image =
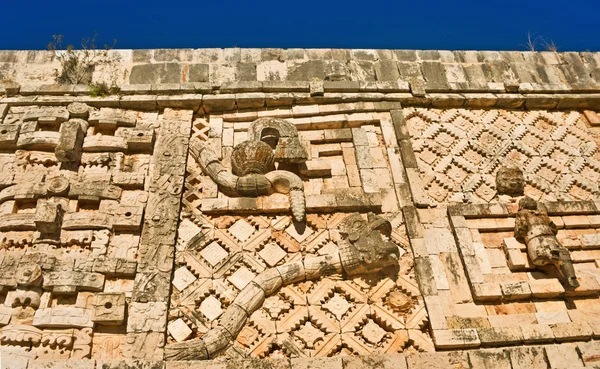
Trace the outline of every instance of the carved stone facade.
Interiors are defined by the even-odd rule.
[[[177,266],[169,316],[169,335],[166,348],[167,360],[192,360],[225,357],[235,358],[322,357],[353,354],[360,355],[434,350],[427,331],[427,316],[414,275],[413,265],[395,190],[402,176],[393,177],[394,170],[387,156],[399,157],[390,114],[370,111],[358,113],[359,104],[345,106],[325,105],[320,109],[347,109],[355,113],[317,116],[294,114],[293,109],[203,116],[194,121],[188,171],[176,257]],[[306,198],[306,222],[289,215],[294,199],[276,191],[265,191],[251,197],[240,196],[239,186],[227,185],[215,173],[230,173],[243,176],[230,182],[234,184],[247,177],[240,162],[248,162],[259,156],[252,174],[266,173],[267,180],[274,161],[279,166],[273,173],[286,171],[299,180]],[[263,148],[255,143],[271,143]]]
[[[0,202],[0,286],[3,303],[0,334],[3,353],[34,359],[64,358],[79,359],[87,358],[114,359],[145,357],[152,351],[162,358],[159,349],[164,343],[173,253],[192,111],[167,109],[163,111],[147,112],[110,108],[95,108],[83,103],[72,103],[66,106],[11,106],[6,109],[0,126],[2,135]]]
[[[122,85],[121,95],[91,97],[84,86],[0,86],[0,368],[156,369],[258,367],[350,369],[360,367],[403,368],[451,367],[456,368],[558,368],[596,365],[600,356],[600,188],[600,100],[594,79],[600,65],[599,55],[481,53],[364,51],[315,53],[326,59],[307,67],[288,50],[276,54],[285,60],[261,60],[253,81],[221,81],[225,60],[236,68],[254,63],[252,51],[222,51],[219,55],[207,53],[211,83]],[[118,66],[139,81],[139,51],[131,65]],[[170,64],[158,50],[151,50],[153,66]],[[194,60],[177,78],[188,78],[200,69]],[[321,67],[328,80],[305,78]]]

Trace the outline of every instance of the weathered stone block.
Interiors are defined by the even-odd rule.
[[[406,356],[406,359],[409,369],[427,369],[431,368],[452,369],[464,369],[471,368],[468,356],[467,351],[455,351],[453,352],[430,352],[432,353],[422,352],[415,353]]]
[[[574,368],[584,366],[580,358],[575,345],[565,344],[561,344],[559,345],[553,345],[545,346],[546,355],[547,355],[548,362],[552,368]]]
[[[134,65],[131,70],[129,81],[132,84],[141,84],[164,83],[178,83],[182,82],[181,77],[181,66],[177,63],[158,63],[156,64],[148,64]],[[198,82],[202,82],[202,80],[198,80]]]
[[[341,357],[337,357],[333,358],[291,358],[291,369],[343,369],[343,363]]]
[[[399,369],[406,369],[407,367],[405,355],[400,354],[387,354],[383,355],[361,356],[360,357],[352,356],[343,357],[342,360],[344,369],[356,369],[373,368],[392,369],[390,368]]]
[[[507,352],[501,349],[496,349],[492,350],[487,350],[469,351],[469,357],[471,364],[474,368],[497,369],[511,369],[511,363]]]
[[[119,325],[123,323],[125,319],[126,305],[124,293],[98,293],[94,295],[92,304],[93,308],[93,313],[91,318],[95,323],[107,325]]]

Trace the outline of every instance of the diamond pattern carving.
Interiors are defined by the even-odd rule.
[[[210,321],[214,320],[220,316],[223,312],[221,303],[218,299],[213,296],[209,296],[205,299],[204,299],[200,305],[200,310],[204,316],[210,320]]]
[[[236,287],[241,290],[257,275],[244,266],[242,266],[230,276],[227,279]]]
[[[214,241],[211,243],[200,252],[202,256],[210,265],[215,266],[225,259],[228,255],[227,251],[220,246],[216,241]]]
[[[400,270],[388,272],[396,275],[358,277],[351,280],[343,280],[341,275],[284,286],[272,296],[266,296],[260,308],[251,315],[235,341],[236,348],[253,357],[328,356],[343,354],[372,354],[386,352],[402,352],[408,345],[408,329],[418,331],[427,343],[426,310],[417,310],[423,303],[414,279],[408,275],[413,273],[411,255],[405,251],[409,246],[400,214],[389,214],[393,227],[391,240],[401,248]],[[301,260],[306,254],[323,255],[338,252],[338,225],[348,214],[308,214],[306,229],[297,231],[289,216],[255,216],[244,218],[229,216],[211,218],[190,216],[180,223],[185,232],[180,235],[178,248],[182,250],[180,259],[198,279],[172,298],[171,311],[173,318],[180,317],[193,329],[192,339],[201,335],[219,324],[224,312],[239,293],[256,275],[265,270],[284,263]],[[388,297],[394,293],[403,293],[408,301],[391,304]],[[246,236],[237,232],[247,228]],[[411,320],[411,329],[404,323]],[[199,268],[204,268],[204,274],[200,275]]]
[[[302,340],[305,344],[307,348],[312,349],[315,347],[315,343],[323,339],[325,335],[322,331],[314,327],[310,321],[307,321],[302,327],[302,328],[294,332],[294,335]]]
[[[340,321],[346,313],[352,306],[348,301],[339,294],[336,293],[333,298],[329,299],[326,304],[323,305],[324,308],[332,314]]]
[[[263,260],[271,267],[276,265],[288,254],[284,250],[275,243],[273,242],[268,244],[258,253]]]
[[[362,328],[361,333],[364,339],[368,342],[372,344],[376,344],[380,342],[386,334],[386,331],[384,330],[371,320]]]
[[[578,112],[514,111],[497,110],[437,109],[405,108],[404,114],[413,145],[426,194],[434,203],[443,203],[451,201],[488,202],[496,197],[495,184],[495,173],[501,164],[513,164],[525,169],[526,194],[538,200],[569,200],[590,199],[599,193],[598,183],[600,168],[597,164],[598,148],[585,124],[583,116]]]
[[[233,224],[233,225],[228,228],[228,231],[241,242],[245,242],[254,232],[255,228],[242,219],[240,219]]]

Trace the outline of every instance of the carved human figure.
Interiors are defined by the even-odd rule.
[[[516,217],[515,228],[514,232],[517,239],[526,242],[528,255],[533,264],[540,267],[548,265],[552,265],[556,266],[567,281],[568,285],[574,288],[578,287],[579,283],[575,274],[571,257],[569,252],[556,238],[557,230],[556,226],[549,217],[546,211],[539,208],[535,200],[525,197],[519,201],[519,210]]]

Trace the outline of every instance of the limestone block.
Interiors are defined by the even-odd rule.
[[[511,300],[518,299],[523,299],[527,298],[531,296],[531,290],[528,283],[529,282],[519,281],[517,282],[509,282],[501,283],[501,287],[504,298]]]
[[[136,231],[140,230],[143,218],[144,206],[120,206],[114,210],[112,218],[112,226],[115,231]]]
[[[501,284],[490,282],[486,283],[474,283],[471,285],[475,298],[480,301],[491,300],[497,300],[502,298],[502,293],[500,285]]]
[[[36,206],[35,219],[35,223],[38,230],[42,232],[51,234],[57,232],[60,228],[60,224],[62,220],[62,210],[60,205],[53,202],[47,201],[39,201]]]
[[[245,309],[236,304],[232,304],[225,312],[221,318],[221,324],[229,333],[232,337],[236,337],[240,332],[244,326],[247,320],[249,314],[247,313]]]
[[[74,103],[70,103],[67,107],[68,113],[69,111],[70,118],[76,118],[85,119],[89,116],[90,107],[86,104],[82,102],[72,102]]]
[[[0,349],[3,354],[2,362],[0,364],[0,369],[27,369],[28,364],[29,360],[26,358],[8,354],[6,349]]]
[[[304,265],[302,261],[298,261],[294,262],[288,263],[275,267],[280,274],[284,285],[285,285],[305,280],[305,272]]]
[[[182,291],[197,279],[189,270],[187,267],[183,266],[174,271],[174,277],[172,283],[179,291]]]
[[[343,363],[341,357],[335,357],[331,358],[291,358],[291,369],[343,369]]]
[[[60,133],[51,131],[43,131],[25,132],[21,131],[17,141],[17,148],[22,149],[31,150],[50,151],[55,149],[58,144],[60,140]]]
[[[331,176],[332,172],[331,162],[327,160],[311,160],[306,162],[299,165],[300,174],[304,176],[311,177],[320,177]]]
[[[319,195],[315,195],[307,196],[306,201],[306,209],[309,211],[331,211],[337,208],[337,202],[335,194],[323,194]]]
[[[120,187],[130,189],[138,189],[143,188],[145,181],[146,177],[145,173],[135,172],[136,173],[128,172],[114,171],[112,177],[112,182]]]
[[[481,345],[481,341],[479,339],[478,334],[476,329],[468,328],[470,329],[459,329],[437,330],[433,330],[433,338],[436,348],[445,349],[477,347]]]
[[[238,269],[231,275],[226,279],[230,282],[237,288],[241,290],[245,288],[252,280],[256,275],[250,270],[244,266],[243,266]]]
[[[497,346],[501,346],[519,343],[523,341],[523,335],[520,326],[516,326],[514,327],[500,327],[478,328],[477,331],[482,345]]]
[[[568,323],[563,323],[551,324],[550,326],[554,335],[555,339],[560,342],[564,341],[583,340],[588,340],[592,337],[593,332],[590,326],[585,322],[572,322]]]
[[[192,331],[188,326],[183,320],[180,318],[168,324],[167,328],[169,332],[178,343],[184,341],[190,337],[192,333]]]
[[[290,208],[290,196],[288,195],[277,193],[275,193],[268,196],[262,197],[262,211],[266,213],[272,213],[286,211]]]
[[[128,148],[126,140],[122,137],[104,135],[100,134],[97,134],[92,136],[86,136],[83,141],[82,150],[85,152],[125,152]]]
[[[511,369],[511,363],[506,351],[499,349],[495,349],[493,350],[484,350],[470,351],[469,356],[471,364],[474,368],[499,369]]]
[[[385,355],[374,355],[355,357],[357,356],[352,356],[342,357],[343,365],[344,369],[353,369],[376,368],[392,369],[390,368],[407,369],[406,360],[403,354],[387,354]]]
[[[411,355],[407,355],[406,360],[410,369],[427,369],[431,368],[456,369],[464,369],[471,368],[467,351],[456,351],[454,352],[430,352],[432,353],[424,352],[419,352]]]
[[[517,348],[511,348],[508,352],[513,369],[546,369],[547,365],[545,355],[545,350],[541,347],[519,347]]]
[[[558,345],[551,345],[545,346],[546,355],[549,363],[552,368],[573,368],[583,366],[583,363],[580,358],[576,349],[576,345],[564,344]]]
[[[554,335],[550,326],[541,324],[525,324],[520,326],[523,334],[523,338],[525,343],[535,343],[552,342],[554,339]]]
[[[9,231],[13,230],[18,231],[30,230],[32,231],[36,229],[35,223],[30,214],[24,213],[7,214],[0,215],[0,231]]]
[[[23,262],[19,264],[18,268],[15,273],[15,278],[19,286],[33,287],[37,287],[41,284],[42,280],[42,269],[40,265],[34,262],[25,262],[21,261]]]
[[[38,359],[36,360],[30,360],[29,365],[26,367],[29,369],[94,369],[96,365],[96,360],[66,360],[44,359]]]
[[[38,108],[33,108],[27,109],[25,113],[22,118],[24,122],[31,121],[36,121],[42,124],[59,124],[69,119],[69,113],[65,107],[40,107]]]
[[[9,324],[10,321],[12,316],[12,307],[10,306],[0,306],[0,326],[4,326],[8,324]]]
[[[340,274],[342,271],[342,265],[339,254],[336,253],[332,255],[328,255],[316,256],[308,255],[304,258],[304,262],[305,278],[308,280],[320,279],[319,278],[333,274]]]
[[[165,338],[165,333],[164,330],[160,332],[150,332],[128,333],[126,337],[126,344],[123,352],[123,356],[128,359],[142,359],[145,361],[159,361],[163,360],[164,354],[163,350]]]
[[[553,324],[566,323],[570,323],[571,321],[567,312],[565,311],[559,311],[543,312],[539,311],[535,314],[537,320],[539,324]]]
[[[121,109],[107,108],[100,108],[99,110],[91,111],[88,120],[91,125],[96,125],[103,128],[109,128],[119,126],[135,126],[137,120],[134,112],[129,112],[125,110]]]
[[[105,279],[104,275],[96,273],[90,273],[74,271],[58,271],[56,272],[51,272],[44,274],[43,285],[44,289],[50,289],[56,293],[71,293],[77,291],[102,291]]]
[[[592,342],[582,343],[578,344],[578,349],[581,354],[581,358],[582,358],[586,366],[591,363],[593,365],[597,365],[598,362],[600,362],[600,343],[596,341]]]
[[[525,271],[530,264],[527,259],[527,255],[519,250],[511,249],[506,252],[508,268],[512,271]]]
[[[131,152],[151,152],[154,145],[155,137],[155,133],[153,129],[131,128],[119,127],[115,132],[115,136],[119,137],[123,137],[126,143],[127,150]]]
[[[127,326],[127,332],[130,333],[153,332],[164,332],[166,328],[166,319],[167,307],[165,302],[148,302],[144,303],[140,302],[132,302],[130,305]]]
[[[33,326],[43,328],[78,328],[93,327],[94,323],[91,319],[94,310],[82,308],[64,306],[66,307],[56,307],[52,308],[38,309],[35,313],[33,321]]]
[[[265,293],[265,296],[269,296],[279,290],[283,284],[283,280],[278,270],[273,268],[265,271],[260,274],[252,281],[262,288]]]
[[[55,149],[55,153],[58,160],[62,162],[75,162],[79,160],[81,156],[83,142],[85,134],[84,129],[87,125],[87,122],[79,119],[72,119],[60,125],[60,139]]]
[[[92,321],[98,324],[107,325],[119,325],[124,322],[126,305],[124,293],[98,293],[93,295],[92,305],[93,307]]]
[[[101,273],[109,277],[132,277],[135,275],[137,266],[138,265],[137,261],[120,258],[109,258],[102,256],[93,261],[92,271],[96,273]]]
[[[219,95],[209,95],[203,96],[202,107],[209,113],[216,111],[225,111],[234,110],[236,102],[235,95],[233,94],[221,94]]]
[[[533,324],[537,324],[537,320],[534,313],[519,313],[518,314],[498,315],[491,315],[487,317],[492,327],[501,327],[525,325]]]
[[[13,149],[17,143],[19,132],[19,125],[8,125],[0,124],[0,146],[7,149]]]
[[[110,184],[105,181],[82,181],[71,183],[69,190],[69,197],[78,197],[79,199],[83,198],[87,200],[91,200],[95,198],[99,200],[102,199],[119,200],[123,191],[120,187]]]
[[[207,350],[209,358],[213,358],[230,343],[233,339],[225,328],[221,326],[219,326],[206,333],[202,338]]]

